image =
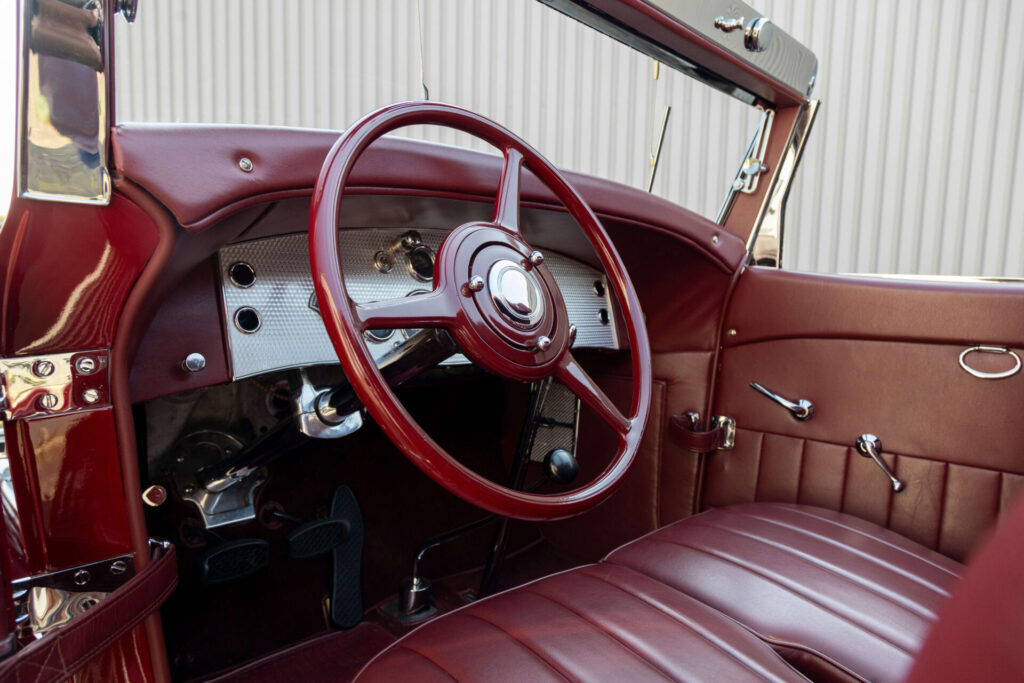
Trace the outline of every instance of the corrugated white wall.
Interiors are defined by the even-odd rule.
[[[804,270],[1024,276],[1024,216],[1013,192],[1024,180],[1024,141],[1021,134],[1024,52],[1010,29],[1024,26],[1024,3],[1005,0],[971,3],[917,0],[824,3],[811,0],[749,0],[820,56],[817,97],[825,100],[788,207],[785,265]],[[713,218],[759,117],[744,105],[663,67],[654,82],[651,61],[531,0],[422,0],[426,81],[433,99],[457,103],[492,117],[524,137],[558,165],[645,187],[652,138],[666,104],[673,107],[654,192]],[[341,129],[376,106],[421,96],[416,0],[216,0],[143,0],[135,26],[118,25],[119,120],[257,123]],[[440,128],[406,131],[422,139],[481,146]]]

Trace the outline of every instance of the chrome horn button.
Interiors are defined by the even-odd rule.
[[[544,300],[541,288],[535,278],[517,263],[504,259],[493,263],[488,274],[488,287],[491,299],[495,307],[504,318],[518,327],[529,329],[538,325],[544,313]]]

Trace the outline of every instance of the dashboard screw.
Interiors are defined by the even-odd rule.
[[[478,292],[483,290],[485,284],[483,278],[479,276],[473,276],[469,281],[466,286],[469,291],[474,292]]]
[[[125,561],[121,560],[117,560],[110,564],[109,570],[111,574],[116,575],[124,574],[127,570],[127,565]]]
[[[88,571],[84,569],[79,569],[73,576],[73,582],[78,586],[84,586],[89,583],[91,579],[91,575]]]
[[[39,398],[39,403],[40,407],[46,410],[52,410],[58,407],[59,400],[56,394],[48,393]]]
[[[572,344],[575,340],[577,332],[577,327],[574,325],[570,325],[568,331],[569,343]]]
[[[89,388],[84,391],[82,395],[83,401],[87,404],[94,404],[98,402],[101,397],[100,393],[97,389],[93,388]]]
[[[551,346],[551,341],[548,337],[544,336],[537,337],[535,349],[538,352],[542,352],[548,350]]]
[[[544,257],[542,253],[535,250],[528,257],[528,262],[534,266],[538,266],[544,262]]]
[[[48,377],[53,374],[55,370],[55,366],[53,362],[46,360],[38,360],[33,366],[33,371],[36,376],[41,378]]]
[[[84,375],[91,374],[97,370],[97,362],[92,356],[80,356],[75,361],[74,366],[77,373]]]
[[[250,159],[246,157],[242,157],[238,163],[239,168],[244,172],[248,173],[252,171],[254,167],[253,163]]]

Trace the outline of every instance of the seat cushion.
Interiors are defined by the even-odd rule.
[[[614,681],[671,680],[805,680],[762,641],[730,619],[674,589],[626,566],[610,564],[587,566],[564,572],[474,603],[420,627],[372,660],[356,679],[360,681],[422,681],[593,680]]]
[[[774,644],[812,655],[871,681],[900,681],[907,673],[941,607],[964,569],[961,565],[881,527],[842,513],[801,505],[754,503],[715,509],[663,528],[613,551],[603,563],[633,570],[695,598],[740,622]]]

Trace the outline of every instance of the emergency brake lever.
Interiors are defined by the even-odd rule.
[[[798,399],[796,404],[773,392],[756,382],[750,382],[750,386],[757,391],[780,405],[788,410],[794,418],[800,421],[805,421],[810,419],[813,415],[814,408],[812,403],[805,399]]]

